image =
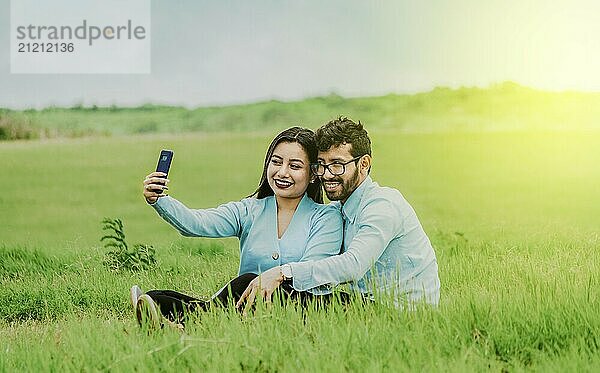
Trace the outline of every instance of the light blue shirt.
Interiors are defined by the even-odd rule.
[[[298,205],[292,219],[282,237],[278,239],[277,220],[277,205],[274,195],[262,199],[250,198],[224,204],[215,208],[203,209],[191,209],[170,196],[161,197],[152,205],[161,217],[171,224],[184,236],[209,237],[213,238],[234,236],[240,238],[240,264],[238,274],[251,273],[259,274],[273,267],[292,262],[302,262],[308,260],[318,260],[333,255],[339,254],[342,242],[342,220],[339,210],[333,206],[316,203],[305,194]]]
[[[346,282],[352,282],[352,288],[368,295],[389,293],[397,306],[401,306],[406,302],[413,304],[418,301],[424,301],[431,304],[438,304],[440,287],[436,257],[433,248],[418,219],[415,212],[398,190],[380,186],[368,176],[342,206],[339,202],[331,203],[341,207],[344,223],[344,252],[340,255],[319,260],[291,264],[294,289],[301,291],[324,285],[332,286]]]

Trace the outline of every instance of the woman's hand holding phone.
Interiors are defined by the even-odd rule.
[[[143,194],[147,202],[152,204],[156,202],[159,197],[165,196],[164,192],[168,190],[167,184],[171,181],[166,178],[167,174],[162,172],[153,172],[147,175],[143,183],[144,187],[143,190]]]
[[[168,189],[167,184],[170,180],[166,179],[168,174],[173,157],[173,150],[163,149],[160,153],[156,171],[145,177],[143,194],[147,202],[151,204],[155,203],[160,196],[165,196],[164,192]]]

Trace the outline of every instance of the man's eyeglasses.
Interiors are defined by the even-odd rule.
[[[350,163],[356,161],[364,155],[361,155],[350,160],[346,162],[338,162],[338,161],[327,164],[315,163],[311,164],[311,168],[313,172],[316,176],[323,176],[328,169],[332,175],[337,176],[341,175],[345,173],[345,166]]]

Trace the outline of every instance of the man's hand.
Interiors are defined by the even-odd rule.
[[[277,266],[266,271],[251,281],[239,300],[236,305],[239,310],[246,300],[246,304],[243,313],[245,315],[247,314],[247,310],[254,304],[257,294],[261,294],[266,303],[270,303],[273,293],[280,285],[283,281],[284,277],[279,266]]]

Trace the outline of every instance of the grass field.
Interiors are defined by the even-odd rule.
[[[597,227],[600,222],[600,131],[449,133],[412,134],[382,129],[373,132],[375,181],[400,189],[416,210],[436,249],[443,289],[439,309],[402,312],[380,305],[351,305],[348,309],[302,314],[296,307],[262,309],[244,319],[229,311],[209,312],[191,324],[184,336],[167,330],[149,336],[138,329],[128,305],[128,288],[135,283],[148,288],[173,288],[205,298],[236,274],[238,262],[237,240],[183,239],[145,204],[141,195],[141,180],[154,166],[161,147],[175,150],[170,194],[192,207],[208,207],[251,194],[258,181],[262,159],[270,137],[263,134],[157,135],[0,143],[0,154],[6,177],[0,195],[0,371],[76,370],[153,371],[171,370],[216,371],[354,371],[405,370],[478,371],[482,370],[597,371],[600,366],[600,240]],[[157,268],[140,272],[110,272],[101,264],[106,251],[99,243],[102,217],[123,218],[128,241],[152,244],[157,250]]]

